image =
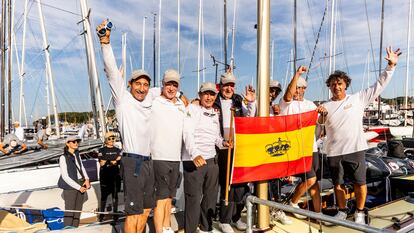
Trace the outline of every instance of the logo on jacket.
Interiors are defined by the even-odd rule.
[[[280,136],[278,139],[278,140],[271,144],[267,144],[265,147],[265,151],[272,157],[279,156],[286,154],[289,149],[291,148],[290,143],[290,141],[286,140],[281,140]]]

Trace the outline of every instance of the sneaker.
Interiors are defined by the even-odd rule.
[[[333,217],[339,220],[346,220],[347,216],[347,213],[346,213],[342,211],[338,211],[338,213],[334,216]],[[329,222],[325,222],[323,223],[327,226],[332,226],[336,224],[334,224]]]
[[[365,214],[364,212],[360,212],[356,211],[354,214],[354,219],[355,223],[362,224],[366,225],[364,224],[366,224],[365,219]]]
[[[210,231],[203,231],[200,229],[199,228],[198,233],[220,233],[222,232],[214,228]]]
[[[174,233],[174,230],[170,227],[163,227],[162,232],[165,233]]]
[[[291,219],[290,218],[286,216],[284,212],[280,210],[277,210],[275,211],[271,214],[273,218],[275,221],[279,221],[284,225],[288,225],[293,223]]]
[[[296,218],[301,219],[305,219],[308,217],[299,214],[293,213],[292,213]],[[295,208],[301,208],[298,206],[299,205],[292,202],[289,202],[289,205]]]
[[[233,223],[233,227],[234,226],[240,231],[245,231],[247,228],[246,222],[245,224],[240,218],[236,223]]]
[[[219,226],[222,232],[225,233],[234,233],[234,231],[230,224],[226,223],[219,223]]]

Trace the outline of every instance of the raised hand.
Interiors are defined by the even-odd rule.
[[[384,58],[388,61],[388,65],[392,66],[393,67],[397,65],[399,58],[399,57],[402,53],[399,48],[397,50],[393,51],[391,46],[390,46],[386,48],[387,56]]]
[[[252,85],[249,85],[245,87],[245,91],[244,98],[249,102],[254,102],[256,98],[255,90]]]
[[[300,75],[306,72],[307,72],[307,67],[306,67],[302,65],[300,66],[299,67],[296,72],[296,73]]]
[[[100,41],[101,44],[109,44],[110,42],[110,36],[111,30],[109,29],[107,29],[105,33],[105,35],[100,35],[98,34]],[[107,20],[103,20],[101,24],[96,27],[96,32],[100,32],[98,31],[102,29],[105,28],[108,22]]]

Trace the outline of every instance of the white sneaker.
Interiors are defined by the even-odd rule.
[[[338,213],[334,216],[333,217],[339,220],[346,220],[347,216],[347,213],[346,213],[342,211],[338,211]],[[332,226],[336,224],[334,224],[329,222],[324,222],[324,224],[328,226]]]
[[[286,216],[284,212],[280,210],[277,210],[271,213],[271,214],[273,218],[275,221],[279,221],[284,225],[288,225],[293,223],[291,219],[287,216]]]
[[[162,232],[165,233],[174,233],[174,230],[170,227],[163,227]]]
[[[233,227],[234,226],[240,231],[245,231],[247,228],[246,222],[245,224],[240,218],[236,223],[233,223]]]
[[[218,230],[213,227],[214,228],[210,231],[203,231],[200,229],[197,231],[200,233],[220,233],[222,232]]]
[[[222,232],[225,233],[234,233],[234,231],[230,224],[226,223],[219,223],[219,226]]]
[[[365,219],[365,214],[364,212],[360,212],[356,211],[354,214],[354,219],[355,223],[362,224],[366,225],[364,224],[366,224]]]
[[[293,213],[292,213],[296,218],[301,219],[305,219],[308,217],[299,214]],[[299,205],[292,202],[289,202],[289,205],[295,208],[301,208],[298,206]]]

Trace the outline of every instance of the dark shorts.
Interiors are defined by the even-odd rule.
[[[349,178],[352,183],[362,185],[366,184],[366,172],[365,155],[365,151],[359,151],[357,152],[338,156],[328,157],[328,163],[331,174],[332,180],[334,184],[344,184],[344,177]]]
[[[180,163],[179,161],[173,161],[153,160],[155,180],[156,194],[156,200],[160,200],[168,198],[174,198],[177,190],[181,183],[181,179],[182,177],[179,169]]]
[[[311,168],[308,172],[295,175],[296,177],[300,177],[302,181],[305,181],[307,179],[311,178],[316,177],[316,173],[319,169],[320,165],[319,155],[318,152],[313,152],[312,159],[312,163]]]
[[[135,175],[136,162],[135,164],[136,159],[129,157],[122,157],[122,162],[124,186],[125,212],[128,215],[142,214],[144,209],[150,209],[155,207],[155,191],[153,167],[153,160],[141,161],[140,171],[138,176]]]

